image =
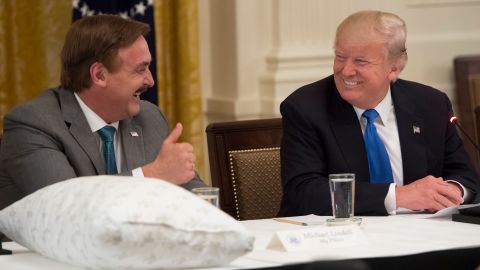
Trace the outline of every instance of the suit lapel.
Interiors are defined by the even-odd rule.
[[[59,91],[59,98],[62,109],[63,118],[70,126],[70,132],[75,139],[90,159],[94,166],[97,174],[104,174],[105,170],[105,166],[103,158],[99,150],[100,148],[100,143],[97,137],[92,133],[88,123],[73,93],[67,90],[61,89]]]
[[[403,169],[404,174],[403,175],[405,185],[410,183],[417,179],[426,175],[427,161],[426,157],[424,132],[425,128],[423,118],[421,115],[417,115],[411,101],[406,97],[405,92],[410,91],[394,83],[391,86],[392,95],[395,111],[399,136],[402,157]]]
[[[126,119],[121,121],[120,122],[120,128],[122,140],[123,156],[124,164],[122,165],[124,169],[129,171],[139,167],[145,163],[144,140],[141,127],[133,124],[132,119]]]
[[[344,159],[350,171],[356,174],[356,179],[360,181],[370,181],[367,156],[366,155],[364,142],[359,121],[353,107],[341,98],[337,90],[335,90],[332,95],[329,111],[330,111],[330,124],[337,141],[337,144],[341,151]]]

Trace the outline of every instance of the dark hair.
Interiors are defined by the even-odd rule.
[[[98,15],[85,17],[73,23],[67,33],[61,55],[61,87],[76,92],[80,91],[91,86],[90,67],[93,63],[98,62],[102,63],[109,71],[114,71],[118,67],[120,63],[117,57],[119,49],[127,47],[135,42],[140,36],[145,36],[149,33],[150,29],[149,25],[144,23],[119,17],[115,15]]]

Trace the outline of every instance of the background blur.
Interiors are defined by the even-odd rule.
[[[456,97],[453,67],[453,58],[463,55],[480,54],[480,0],[237,0],[154,0],[159,105],[172,122],[181,121],[187,127],[183,139],[192,143],[197,151],[199,174],[209,183],[208,157],[204,135],[205,126],[210,122],[260,118],[279,117],[279,104],[289,94],[301,85],[315,81],[331,74],[333,57],[332,47],[335,30],[339,22],[354,11],[365,9],[378,9],[396,13],[406,21],[408,30],[407,41],[409,61],[400,77],[433,86],[447,93],[456,108]],[[49,87],[57,86],[59,81],[59,54],[66,31],[71,22],[72,6],[70,0],[44,0],[30,1],[0,0],[0,117],[17,104],[27,100]]]

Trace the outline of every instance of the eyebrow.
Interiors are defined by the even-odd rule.
[[[365,55],[361,55],[359,56],[351,56],[356,60],[368,60],[372,58],[370,57]],[[345,57],[349,57],[347,56],[345,56],[345,54],[341,52],[337,51],[334,52],[335,56]]]
[[[143,61],[145,62],[141,62],[138,66],[137,64],[138,67],[143,66],[149,66],[151,63],[151,61]]]
[[[134,67],[134,71],[135,70],[142,68],[147,67],[152,63],[149,61],[144,61]]]

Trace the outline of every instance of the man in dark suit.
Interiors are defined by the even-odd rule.
[[[356,215],[380,215],[395,214],[398,208],[435,211],[463,203],[472,202],[480,191],[480,184],[455,128],[448,120],[452,115],[452,107],[447,95],[431,87],[397,78],[407,62],[406,45],[406,27],[404,21],[394,14],[377,11],[362,11],[350,15],[337,28],[335,44],[334,74],[324,79],[302,87],[287,97],[281,105],[284,131],[281,149],[282,183],[284,192],[279,215],[284,216],[312,214],[332,215],[328,175],[335,173],[354,173],[356,177],[355,211]],[[371,126],[382,143],[386,158],[387,176],[378,177],[375,173],[380,162],[374,159],[364,140],[367,124],[366,111],[376,112]]]
[[[195,172],[193,148],[190,144],[177,142],[182,132],[182,124],[177,124],[170,134],[166,119],[155,105],[140,100],[138,96],[154,84],[149,68],[151,57],[145,38],[150,29],[149,25],[111,15],[99,15],[84,18],[75,22],[68,31],[62,53],[61,87],[49,90],[31,101],[14,109],[5,116],[3,138],[0,153],[0,209],[29,194],[47,185],[74,177],[107,174],[129,175],[162,179],[189,189],[195,187],[204,185]],[[101,134],[104,128],[111,131],[110,139]]]

